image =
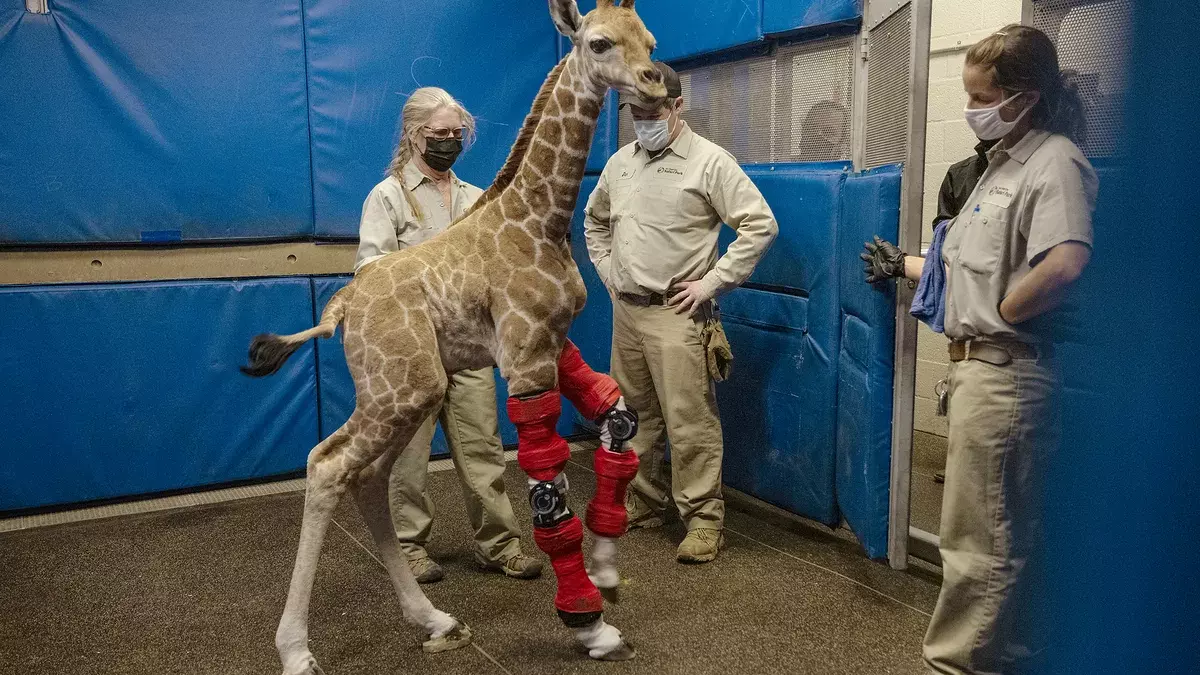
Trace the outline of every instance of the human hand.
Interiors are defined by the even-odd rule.
[[[669,301],[669,305],[675,307],[677,315],[687,312],[689,316],[694,316],[705,303],[712,299],[711,295],[705,290],[701,281],[686,281],[678,284],[672,289],[676,292]]]
[[[864,271],[866,282],[873,284],[892,278],[905,277],[905,260],[906,254],[896,246],[882,239],[876,235],[873,242],[864,243],[865,252],[859,255],[866,264]]]

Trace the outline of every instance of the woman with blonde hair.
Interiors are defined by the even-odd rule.
[[[499,571],[511,577],[527,579],[540,575],[542,563],[522,553],[516,520],[503,483],[505,464],[498,429],[496,388],[492,368],[453,374],[442,409],[426,421],[395,463],[389,486],[389,499],[399,542],[419,583],[440,581],[445,571],[430,558],[425,548],[433,525],[433,504],[425,489],[434,423],[440,420],[461,485],[474,535],[476,560],[484,569]],[[386,178],[372,189],[363,206],[355,273],[388,253],[419,244],[439,234],[468,209],[483,192],[477,187],[459,179],[450,168],[474,137],[475,121],[462,104],[441,88],[427,87],[414,90],[402,109],[399,138]]]

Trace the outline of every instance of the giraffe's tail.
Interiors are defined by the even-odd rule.
[[[275,373],[296,350],[310,339],[332,337],[345,316],[345,306],[352,293],[351,284],[338,291],[330,300],[323,311],[320,322],[317,326],[299,333],[289,335],[261,334],[253,338],[249,350],[249,364],[239,368],[244,374],[254,377],[263,377]]]

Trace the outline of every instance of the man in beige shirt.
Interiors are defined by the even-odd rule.
[[[722,431],[701,332],[705,321],[715,316],[712,299],[744,283],[777,234],[778,226],[767,203],[731,154],[692,131],[681,117],[683,101],[678,75],[665,64],[656,63],[667,86],[668,100],[656,110],[631,107],[639,140],[619,150],[608,162],[587,204],[585,232],[590,259],[613,297],[612,373],[628,402],[640,414],[639,431],[632,444],[642,463],[629,494],[630,529],[660,525],[668,496],[661,473],[666,441],[671,443],[671,495],[689,532],[677,551],[679,562],[711,562],[723,545]],[[722,221],[737,231],[737,238],[718,261],[718,236]]]

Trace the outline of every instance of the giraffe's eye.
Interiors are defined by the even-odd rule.
[[[594,53],[601,54],[609,50],[612,46],[612,42],[604,38],[595,38],[590,43],[590,47]]]

